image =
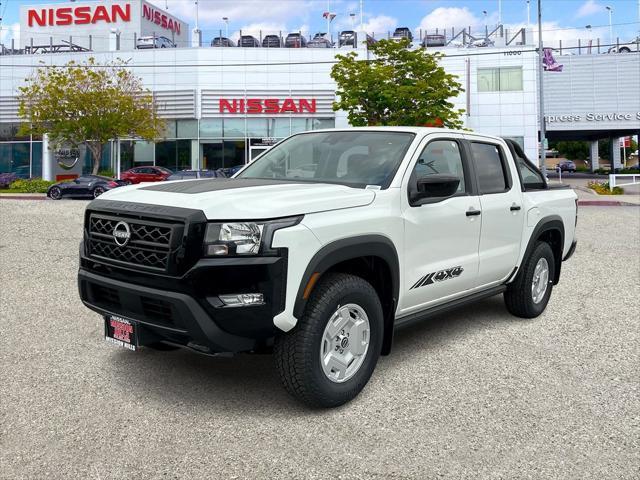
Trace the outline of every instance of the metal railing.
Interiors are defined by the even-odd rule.
[[[616,186],[621,187],[635,185],[640,185],[640,174],[609,174],[609,187],[612,191]],[[631,183],[618,183],[616,180],[617,177],[623,177],[623,179],[631,179]]]

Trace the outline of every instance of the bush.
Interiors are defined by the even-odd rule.
[[[33,178],[26,180],[19,179],[12,182],[9,187],[9,192],[14,193],[46,193],[49,187],[57,182],[43,180],[39,178]]]
[[[102,176],[111,178],[115,178],[115,174],[113,170],[109,169],[103,169],[105,170],[100,170],[98,173],[99,176]]]
[[[619,195],[624,194],[624,190],[620,187],[615,187],[610,191],[608,182],[604,182],[590,181],[587,185],[588,188],[593,189],[597,193],[601,195]]]
[[[581,166],[577,166],[576,168],[576,172],[583,173],[589,173],[590,171],[591,170],[587,167]]]
[[[0,175],[0,189],[5,189],[9,187],[11,183],[12,183],[18,179],[18,178],[15,174],[11,173],[3,173],[1,174]]]

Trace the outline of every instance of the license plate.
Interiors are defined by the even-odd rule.
[[[105,317],[105,340],[110,343],[134,351],[136,350],[137,344],[136,326],[135,322],[114,315]]]

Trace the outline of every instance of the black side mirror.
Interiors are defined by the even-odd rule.
[[[460,182],[459,178],[455,176],[444,174],[436,174],[420,177],[416,180],[416,188],[414,192],[412,192],[411,199],[412,203],[425,199],[439,198],[441,199],[449,197],[453,195],[457,192]]]

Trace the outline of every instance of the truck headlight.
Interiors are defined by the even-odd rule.
[[[301,221],[301,216],[262,222],[239,222],[209,223],[205,232],[204,245],[204,254],[209,257],[226,256],[232,256],[257,255],[261,253],[273,253],[270,249],[273,233],[279,229],[295,225]]]

